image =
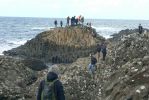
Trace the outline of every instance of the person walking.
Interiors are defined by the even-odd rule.
[[[103,58],[102,58],[104,62],[105,60],[105,58],[107,53],[107,49],[105,48],[107,48],[105,43],[104,42],[100,44],[97,44],[97,49],[96,47],[97,55],[97,59],[99,63],[100,53],[101,52],[102,52]]]
[[[94,74],[95,73],[97,60],[93,55],[94,54],[90,54],[91,62],[88,66],[88,69],[90,74]]]
[[[103,61],[105,61],[105,58],[107,53],[106,44],[104,43],[102,43],[101,47],[101,51],[103,55]]]
[[[41,81],[38,89],[37,100],[65,100],[65,97],[63,87],[61,82],[59,81],[58,76],[55,72],[49,72],[47,75],[46,79],[45,79]]]

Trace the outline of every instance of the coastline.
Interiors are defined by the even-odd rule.
[[[13,83],[11,79],[12,76],[4,78],[0,76],[3,80],[2,82],[2,88],[4,90],[6,86],[9,93],[3,92],[0,94],[0,98],[15,98],[31,100],[35,99],[35,95],[34,95],[37,91],[39,83],[45,77],[48,72],[47,65],[45,66],[46,61],[52,62],[52,55],[56,55],[54,59],[58,58],[62,57],[62,60],[58,59],[55,62],[56,65],[51,66],[49,70],[55,70],[59,74],[59,78],[63,83],[67,100],[90,100],[94,99],[101,100],[119,100],[130,97],[136,98],[136,90],[143,91],[139,98],[146,94],[148,90],[148,81],[144,81],[148,79],[148,67],[149,53],[148,51],[149,47],[148,42],[149,36],[148,31],[141,34],[134,30],[122,30],[119,34],[115,34],[113,38],[104,40],[104,38],[98,35],[95,38],[91,33],[91,31],[85,28],[75,27],[70,28],[57,28],[53,30],[43,32],[39,34],[34,38],[29,41],[23,45],[14,49],[5,52],[5,56],[1,56],[0,61],[2,66],[1,70],[1,74],[5,75],[5,72],[8,71],[8,73],[15,73],[19,74],[15,76],[16,79],[23,74],[25,76],[28,72],[30,76],[23,77],[19,80],[14,83],[14,87],[19,87],[19,91],[16,93],[20,94],[19,96],[15,95],[11,96],[12,93],[13,95],[16,91],[15,90],[11,91],[12,85],[9,85],[9,83]],[[108,53],[105,61],[100,60],[97,65],[97,69],[94,78],[88,73],[87,67],[90,62],[88,55],[92,52],[96,53],[96,47],[97,43],[101,43],[102,41],[106,41],[108,45],[107,47]],[[16,61],[15,57],[24,57]],[[145,87],[144,89],[140,90],[141,85]],[[25,69],[19,69],[20,66]],[[124,93],[126,95],[120,95]],[[50,57],[51,59],[46,59]]]
[[[57,19],[55,18],[26,18],[20,17],[22,18],[16,17],[12,17],[14,18],[8,17],[9,18],[2,17],[4,18],[0,18],[1,23],[0,24],[0,44],[1,50],[9,50],[9,49],[18,47],[19,46],[25,44],[21,41],[27,41],[33,38],[38,34],[42,32],[47,31],[50,27],[54,27],[53,22],[54,19]],[[138,24],[138,23],[142,23],[143,27],[146,28],[148,27],[148,23],[147,21],[137,20],[128,20],[130,21],[124,20],[115,20],[109,19],[111,20],[103,19],[85,19],[85,25],[87,22],[91,22],[93,28],[95,27],[97,31],[100,35],[108,37],[112,34],[117,33],[121,30],[128,29],[133,29],[137,28]],[[65,25],[66,21],[64,18],[58,18],[58,23],[61,19],[64,23]],[[66,25],[62,26],[65,27],[65,26]],[[20,43],[19,45],[17,44]]]

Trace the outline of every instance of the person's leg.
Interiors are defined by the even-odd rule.
[[[91,76],[94,81],[95,77],[95,65],[92,65],[91,70],[92,73]]]
[[[103,61],[105,61],[106,53],[103,53]]]
[[[93,75],[95,72],[95,65],[92,65],[91,70]]]
[[[92,65],[90,63],[88,66],[88,70],[90,74],[92,73],[91,70]]]
[[[100,52],[97,52],[97,60],[99,63],[100,53]]]

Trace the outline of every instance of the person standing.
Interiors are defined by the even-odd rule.
[[[60,26],[62,27],[63,26],[63,22],[61,20],[60,22]]]
[[[65,97],[63,87],[61,82],[59,81],[58,76],[55,72],[49,72],[47,75],[46,79],[45,79],[41,81],[38,89],[37,100],[65,100]]]
[[[69,26],[70,17],[68,15],[67,20],[67,26]]]
[[[81,16],[82,15],[78,16],[78,21],[80,25],[81,23]]]
[[[82,27],[84,23],[84,17],[82,15],[81,19]]]
[[[56,19],[54,22],[55,27],[57,27],[57,23],[58,24]]]
[[[143,26],[142,28],[141,24],[139,24],[138,29],[139,29],[139,33],[142,34],[143,30]]]

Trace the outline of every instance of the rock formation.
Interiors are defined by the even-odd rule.
[[[5,55],[9,55],[23,57],[22,60],[10,57],[1,57],[0,64],[0,72],[1,70],[0,80],[2,80],[0,84],[0,99],[4,100],[8,100],[12,98],[16,100],[20,99],[31,100],[35,100],[37,89],[40,81],[45,78],[45,76],[48,72],[48,70],[53,70],[58,73],[59,77],[63,84],[65,91],[66,100],[148,100],[149,96],[149,48],[149,32],[147,31],[141,34],[134,30],[124,30],[115,36],[111,39],[107,40],[108,46],[108,53],[105,61],[100,60],[97,64],[97,69],[94,76],[90,75],[87,69],[87,67],[90,62],[90,58],[86,56],[91,52],[95,52],[95,48],[96,44],[102,42],[100,41],[105,40],[99,36],[93,37],[90,30],[86,28],[76,27],[69,27],[65,28],[57,28],[53,30],[42,33],[38,35],[33,39],[29,41],[24,45],[5,52],[4,51]],[[47,69],[45,65],[41,62],[37,60],[34,61],[35,58],[42,60],[46,62],[51,62],[58,63],[63,62],[64,64],[56,64]],[[26,57],[31,57],[32,61],[27,61]],[[5,77],[8,74],[14,74],[14,75]],[[37,72],[32,70],[43,70]],[[10,87],[8,83],[12,83]],[[12,86],[16,87],[16,91]],[[37,61],[39,64],[35,65]],[[14,80],[15,75],[15,81],[10,80],[12,79]],[[30,80],[25,82],[24,80]],[[71,64],[66,64],[68,62]]]
[[[4,52],[5,55],[26,57],[30,57],[39,59],[45,61],[43,62],[61,63],[70,63],[74,62],[77,58],[84,57],[89,55],[89,53],[94,52],[96,51],[96,47],[97,43],[101,43],[100,42],[105,39],[103,38],[98,35],[95,38],[91,35],[96,33],[93,33],[93,29],[85,27],[82,28],[81,26],[75,26],[75,27],[57,28],[56,29],[44,32],[41,33],[31,40],[26,43],[26,44],[14,49],[7,51]]]
[[[149,43],[148,45],[149,39],[149,34],[148,32],[141,34],[140,34],[137,32],[125,35],[125,37],[119,37],[119,41],[115,41],[115,39],[109,41],[108,50],[108,54],[105,62],[102,61],[98,62],[97,67],[96,73],[94,77],[94,78],[88,73],[87,68],[88,64],[90,63],[90,59],[88,58],[80,58],[75,62],[71,64],[67,65],[61,65],[63,64],[57,65],[57,71],[58,71],[60,75],[60,79],[61,79],[64,85],[67,100],[77,100],[75,99],[82,100],[147,100],[149,97],[149,84],[148,86],[149,80],[148,82],[149,74],[149,67],[148,69],[149,61],[148,63],[149,57]]]

